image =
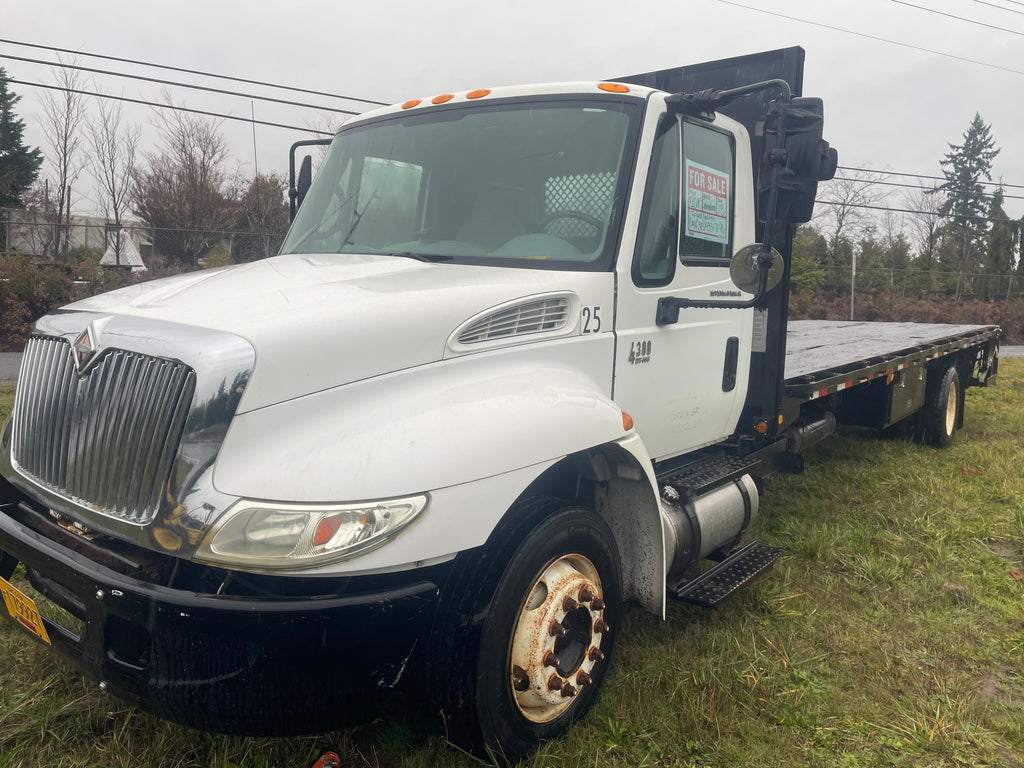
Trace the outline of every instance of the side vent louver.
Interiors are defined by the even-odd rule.
[[[565,296],[544,298],[505,308],[485,316],[468,326],[458,335],[457,340],[459,344],[471,344],[563,329],[568,322],[570,301]]]

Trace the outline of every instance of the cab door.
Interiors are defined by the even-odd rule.
[[[682,308],[677,323],[657,325],[658,300],[663,296],[734,300],[743,296],[729,278],[729,262],[735,247],[736,212],[752,220],[738,228],[744,235],[753,228],[752,196],[741,191],[737,205],[737,167],[736,134],[712,123],[693,121],[666,114],[658,120],[634,252],[619,261],[614,398],[623,410],[630,414],[653,459],[664,459],[725,438],[735,431],[746,393],[753,310]],[[749,162],[749,151],[744,151],[742,162]],[[739,174],[746,184],[750,175]]]

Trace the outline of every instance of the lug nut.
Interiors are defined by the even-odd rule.
[[[526,691],[529,687],[529,680],[525,672],[522,668],[515,666],[512,672],[512,681],[514,690],[521,692]]]
[[[605,604],[603,600],[599,597],[595,597],[591,603],[591,607],[593,610],[600,611],[604,610]]]
[[[568,631],[562,624],[557,621],[553,621],[549,628],[549,632],[550,636],[555,637],[560,637],[566,635]]]
[[[580,591],[579,596],[579,602],[583,603],[587,603],[591,601],[594,597],[594,593],[587,587],[583,587]]]
[[[560,665],[560,661],[553,651],[549,650],[544,654],[543,660],[543,666],[548,667],[556,667]]]
[[[598,647],[594,646],[589,649],[587,656],[589,660],[593,662],[597,662],[602,661],[605,657],[605,655]]]
[[[591,676],[585,671],[581,670],[577,675],[576,679],[577,683],[581,686],[590,685],[593,681]]]
[[[556,674],[552,674],[549,679],[547,684],[549,690],[554,691],[563,689],[563,680]]]
[[[610,632],[610,626],[602,619],[598,619],[594,625],[594,631],[602,634]]]
[[[561,688],[560,692],[562,697],[573,697],[577,694],[577,689],[570,683],[567,680]]]
[[[564,600],[562,606],[564,610],[568,613],[576,610],[579,606],[576,600],[574,600],[571,596],[567,596]]]

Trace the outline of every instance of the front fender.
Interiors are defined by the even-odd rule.
[[[347,385],[235,416],[215,468],[214,483],[221,492],[251,498],[301,502],[370,500],[417,493],[463,484],[548,462],[574,452],[622,438],[625,434],[621,412],[609,397],[613,340],[607,333],[452,359]]]

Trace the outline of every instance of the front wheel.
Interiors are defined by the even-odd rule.
[[[436,626],[431,658],[433,692],[444,714],[451,739],[472,748],[489,750],[512,761],[528,753],[540,742],[558,735],[591,707],[610,663],[615,636],[620,620],[620,563],[613,536],[607,525],[590,510],[549,499],[521,503],[509,513],[509,526],[497,532],[481,554],[456,563],[438,618],[451,626]]]

